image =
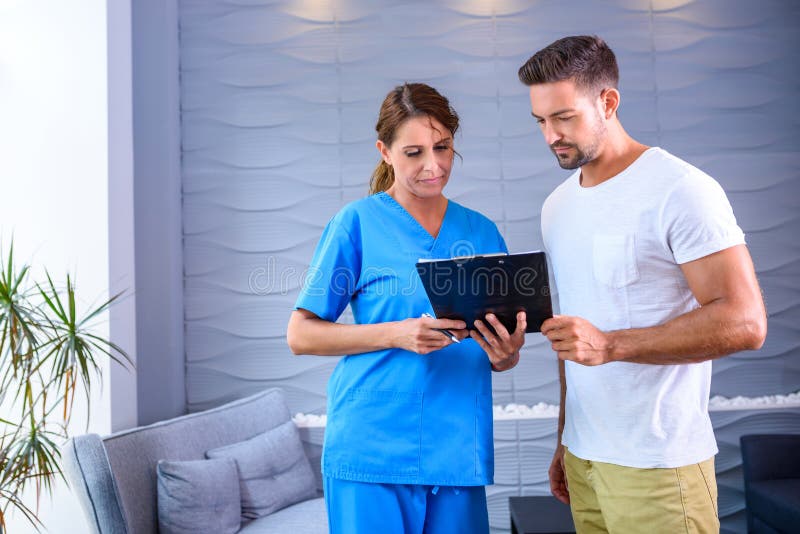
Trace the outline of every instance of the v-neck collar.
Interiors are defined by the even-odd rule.
[[[447,198],[447,206],[438,232],[435,237],[427,231],[417,219],[388,193],[384,191],[376,195],[388,205],[401,213],[415,228],[420,235],[431,242],[430,250],[432,250],[445,228],[446,222],[450,213],[451,201]]]

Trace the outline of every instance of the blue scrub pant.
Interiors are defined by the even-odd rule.
[[[357,482],[324,477],[324,491],[330,534],[488,534],[489,528],[485,488],[481,486],[461,487],[390,484]]]

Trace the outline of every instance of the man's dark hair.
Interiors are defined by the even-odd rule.
[[[518,75],[521,82],[528,86],[567,80],[573,80],[577,87],[583,90],[600,90],[611,87],[617,88],[619,77],[619,71],[614,53],[602,39],[596,36],[571,36],[557,40],[534,54],[519,70]]]

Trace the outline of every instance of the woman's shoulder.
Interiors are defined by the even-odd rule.
[[[365,197],[348,202],[332,217],[328,223],[328,228],[333,229],[344,230],[353,237],[360,235],[362,231],[363,222],[373,221],[381,208],[381,204],[379,195],[370,195]]]
[[[367,210],[372,209],[372,205],[375,203],[374,194],[366,197],[350,201],[343,206],[334,216],[332,220],[336,221],[340,223],[347,222],[351,222],[360,218]]]
[[[496,225],[490,218],[478,211],[462,205],[450,199],[449,200],[448,209],[454,210],[455,214],[469,222],[471,227],[475,228],[486,227],[490,227],[496,229]]]

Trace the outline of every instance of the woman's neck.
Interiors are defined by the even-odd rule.
[[[393,186],[385,191],[400,205],[429,233],[436,238],[440,229],[447,209],[448,199],[443,195],[427,198],[421,198],[405,192]]]

